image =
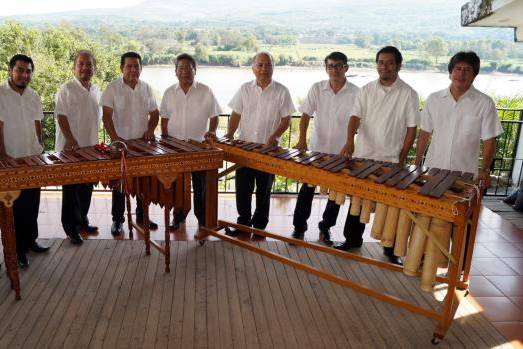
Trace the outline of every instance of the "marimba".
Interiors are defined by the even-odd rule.
[[[363,159],[347,159],[337,155],[314,152],[301,152],[295,149],[285,149],[278,146],[266,146],[262,144],[238,141],[222,138],[217,141],[217,146],[224,150],[226,161],[274,174],[285,176],[305,183],[327,187],[332,190],[371,202],[381,203],[401,211],[409,212],[410,218],[419,226],[420,234],[427,234],[431,243],[436,236],[423,226],[423,217],[429,217],[439,222],[447,222],[454,227],[451,251],[444,251],[450,261],[447,277],[435,277],[435,281],[448,284],[447,293],[443,303],[443,310],[440,314],[431,309],[426,309],[398,298],[288,259],[219,233],[206,230],[207,233],[295,267],[386,302],[396,305],[438,321],[433,340],[437,341],[445,336],[459,304],[458,294],[468,288],[468,278],[480,206],[479,192],[472,182],[473,174],[415,166],[406,166]],[[357,255],[277,235],[227,222],[219,221],[221,228],[232,227],[314,249],[335,255],[395,271],[403,272],[403,267]],[[418,276],[422,274],[417,267],[413,274]],[[467,239],[468,248],[465,255],[465,243]]]
[[[161,137],[149,142],[139,139],[126,141],[127,149],[125,160],[125,173],[131,194],[140,196],[144,203],[144,232],[147,254],[151,252],[148,225],[148,204],[154,202],[163,205],[165,209],[165,248],[159,250],[166,255],[166,271],[169,271],[169,209],[176,205],[182,210],[190,199],[190,192],[187,192],[187,177],[180,177],[194,171],[206,171],[206,226],[212,228],[217,227],[217,170],[222,166],[223,153],[220,149],[194,142],[186,142],[170,137]],[[122,178],[122,160],[97,150],[93,147],[86,147],[73,151],[52,152],[16,159],[4,159],[0,161],[0,226],[7,272],[17,299],[20,299],[20,288],[16,257],[16,243],[13,224],[12,205],[19,195],[21,189],[70,184],[96,182],[108,182]],[[179,189],[174,194],[171,189],[175,180]],[[156,186],[148,185],[154,182]]]

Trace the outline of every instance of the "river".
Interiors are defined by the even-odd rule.
[[[229,112],[228,103],[242,83],[253,79],[251,67],[216,67],[202,66],[197,69],[196,80],[202,82],[211,87],[224,111]],[[325,71],[319,67],[279,67],[275,67],[273,78],[288,87],[296,105],[307,95],[308,90],[313,83],[327,78]],[[483,74],[479,73],[474,84],[476,88],[493,96],[523,96],[523,75],[494,73],[490,74]],[[447,87],[449,83],[448,74],[436,72],[418,71],[400,71],[400,77],[414,88],[422,98],[426,98],[430,93]],[[156,66],[145,66],[140,77],[152,86],[158,96],[163,95],[164,90],[177,81],[174,70],[174,66]],[[350,68],[348,72],[348,80],[360,87],[378,77],[376,71],[370,69]]]

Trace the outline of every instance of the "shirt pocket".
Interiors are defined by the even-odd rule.
[[[481,124],[481,119],[477,116],[473,114],[464,114],[461,119],[459,125],[459,127],[465,135],[470,136],[478,137],[480,136]]]

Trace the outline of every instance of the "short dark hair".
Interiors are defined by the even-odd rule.
[[[141,56],[137,53],[132,51],[130,51],[125,53],[121,56],[120,65],[122,67],[123,67],[125,63],[125,59],[128,58],[135,58],[139,60],[140,66],[142,62],[142,60]]]
[[[389,53],[394,55],[396,64],[401,66],[403,59],[401,52],[395,47],[393,46],[385,46],[378,51],[376,55],[376,64],[378,61],[379,55],[383,53]]]
[[[194,68],[192,69],[196,69],[196,62],[194,58],[190,55],[186,53],[181,53],[183,54],[178,55],[175,60],[175,65],[176,69],[178,67],[178,63],[182,60],[188,60],[191,65]]]
[[[348,61],[348,59],[346,55],[344,53],[335,51],[336,52],[331,52],[330,54],[325,57],[324,61],[325,65],[327,64],[327,60],[340,61],[341,61],[346,65]]]
[[[475,77],[479,73],[480,69],[480,58],[475,52],[471,51],[466,52],[464,51],[460,51],[453,56],[449,62],[448,67],[449,75],[455,67],[455,65],[461,62],[468,64],[473,67]]]
[[[21,61],[26,63],[31,64],[32,71],[34,72],[35,68],[34,63],[31,57],[21,54],[16,54],[10,59],[9,64],[9,68],[12,69],[15,67],[17,61]]]

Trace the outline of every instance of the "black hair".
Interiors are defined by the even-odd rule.
[[[340,61],[341,61],[346,65],[348,61],[348,59],[346,55],[344,53],[335,51],[336,52],[331,52],[330,54],[325,57],[324,62],[326,66],[327,64],[327,60]]]
[[[401,66],[403,59],[401,52],[395,47],[393,46],[385,46],[378,51],[376,55],[376,64],[378,61],[379,55],[383,53],[389,53],[394,55],[396,64]]]
[[[29,56],[21,54],[16,54],[10,59],[9,64],[9,68],[12,69],[15,67],[17,61],[21,61],[26,63],[31,64],[32,71],[34,72],[35,68],[33,60]]]
[[[142,62],[142,59],[140,55],[138,53],[130,51],[125,53],[121,56],[120,65],[122,67],[124,66],[126,57],[127,58],[135,58],[139,60],[140,66]]]
[[[480,58],[475,52],[471,51],[466,52],[460,51],[453,56],[450,60],[448,66],[449,75],[454,68],[457,63],[463,62],[468,64],[473,67],[474,75],[478,75],[480,68]]]
[[[175,65],[176,69],[178,67],[178,63],[182,60],[188,60],[191,65],[193,69],[196,69],[196,62],[194,58],[190,55],[186,53],[181,53],[183,54],[178,55],[175,60]]]

